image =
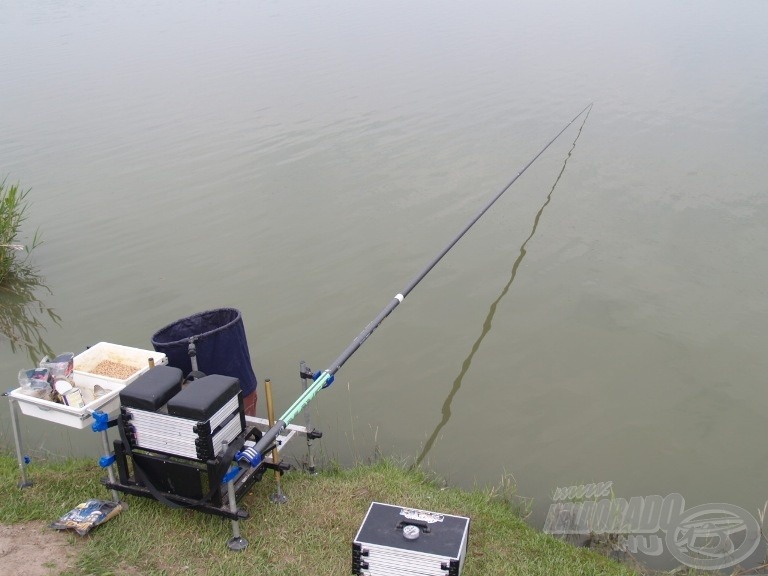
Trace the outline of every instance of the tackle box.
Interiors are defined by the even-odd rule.
[[[414,576],[418,575],[459,576],[463,567],[467,551],[470,522],[470,518],[380,503],[372,502],[353,543],[352,573],[361,576]]]

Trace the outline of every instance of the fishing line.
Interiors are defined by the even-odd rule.
[[[275,443],[279,434],[289,425],[322,388],[329,386],[333,381],[335,374],[390,314],[466,233],[517,180],[560,136],[567,128],[592,107],[591,102],[569,122],[521,169],[517,173],[505,187],[500,190],[438,254],[422,271],[417,274],[405,288],[392,299],[325,371],[315,374],[313,383],[306,390],[260,439],[256,444],[236,454],[236,461],[258,467],[263,461],[263,456]]]
[[[536,214],[531,232],[520,247],[519,254],[513,265],[510,278],[495,301],[491,305],[480,335],[473,345],[469,354],[462,364],[461,370],[455,379],[451,389],[442,406],[442,419],[429,437],[416,461],[415,465],[419,466],[432,448],[440,432],[450,419],[451,415],[451,406],[453,399],[460,388],[464,377],[469,370],[474,356],[479,349],[483,340],[492,328],[492,321],[499,303],[504,298],[516,277],[519,267],[527,252],[525,247],[533,237],[536,231],[544,210],[550,202],[554,191],[562,176],[591,111],[591,107],[585,116],[577,135],[566,157],[562,167],[549,192],[544,203]]]

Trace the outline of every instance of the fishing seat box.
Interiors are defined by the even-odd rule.
[[[353,543],[352,573],[361,576],[414,576],[419,575],[460,576],[467,552],[470,518],[372,502]]]
[[[219,375],[210,375],[191,381],[181,388],[181,371],[174,368],[153,374],[155,368],[123,390],[121,394],[121,420],[126,436],[132,447],[204,461],[213,459],[223,452],[225,447],[245,429],[245,421],[242,396],[237,378]]]

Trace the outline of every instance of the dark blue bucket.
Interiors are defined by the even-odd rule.
[[[193,370],[188,351],[190,339],[194,337],[198,370],[208,375],[216,374],[238,378],[243,396],[247,397],[256,390],[257,380],[252,366],[241,314],[238,310],[230,308],[222,308],[199,313],[176,321],[155,332],[151,340],[154,350],[166,354],[169,365],[181,369],[186,376]]]

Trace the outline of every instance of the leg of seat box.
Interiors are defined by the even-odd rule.
[[[227,546],[230,550],[237,551],[241,551],[246,549],[249,541],[241,536],[239,526],[239,520],[232,520],[232,527],[233,537],[227,542]],[[234,486],[234,477],[230,477],[227,482],[227,489],[230,512],[237,513],[237,507],[236,496]]]
[[[131,482],[131,478],[129,473],[127,456],[126,453],[125,448],[121,440],[117,439],[113,443],[120,484],[128,486]]]
[[[108,435],[106,430],[101,432],[102,441],[102,445],[104,449],[104,456],[100,459],[99,464],[107,469],[109,480],[113,486],[115,483],[114,464],[115,460],[115,455],[110,452],[109,448]],[[113,502],[119,502],[119,497],[118,493],[114,488],[111,491]]]
[[[303,410],[305,422],[307,449],[308,473],[311,475],[317,475],[312,447],[315,435],[311,425],[311,418],[309,404]],[[308,381],[312,381],[312,374],[311,370],[304,361],[300,361],[300,372],[302,391],[305,393],[308,387]]]
[[[94,422],[91,427],[93,431],[99,433],[101,437],[104,454],[99,460],[99,465],[103,468],[107,469],[109,480],[112,485],[116,484],[114,471],[115,455],[110,451],[107,431],[109,427],[109,415],[101,411],[94,411],[93,416]],[[119,497],[117,491],[113,488],[111,491],[113,502],[119,502]]]
[[[33,482],[26,477],[26,470],[27,458],[22,454],[21,435],[16,408],[17,401],[10,396],[8,396],[9,400],[11,417],[18,463],[19,464],[21,479],[18,485],[19,488],[23,488],[32,486]]]

